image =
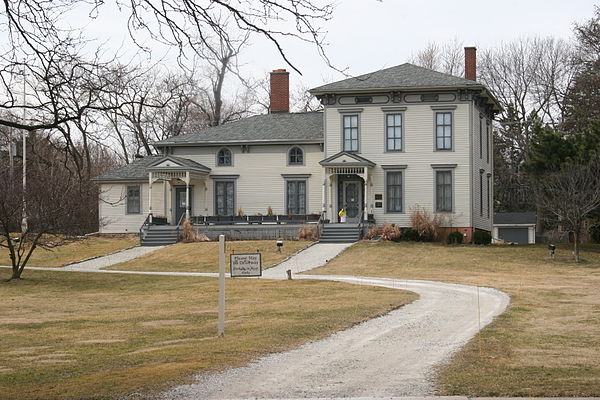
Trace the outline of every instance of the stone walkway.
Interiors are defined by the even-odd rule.
[[[62,268],[63,270],[72,271],[93,272],[97,272],[103,268],[134,259],[150,253],[165,247],[166,246],[137,246],[107,255],[80,262],[74,263]]]

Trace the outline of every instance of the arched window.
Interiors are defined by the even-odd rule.
[[[217,166],[231,166],[232,164],[232,154],[230,150],[226,148],[224,148],[219,150],[217,154]]]
[[[304,161],[303,160],[303,150],[298,147],[293,147],[289,152],[289,157],[288,164],[291,165],[303,165]]]

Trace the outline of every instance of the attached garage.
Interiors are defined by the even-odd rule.
[[[536,213],[525,212],[523,213],[494,213],[493,232],[493,239],[496,241],[500,241],[524,244],[535,244]]]

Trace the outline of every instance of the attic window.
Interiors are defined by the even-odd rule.
[[[373,102],[373,100],[372,96],[356,96],[355,99],[355,103],[358,104],[369,104]]]

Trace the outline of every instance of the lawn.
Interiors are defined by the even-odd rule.
[[[120,270],[147,271],[207,272],[218,272],[218,242],[201,242],[199,243],[179,243],[156,251],[130,261],[114,265],[105,269]],[[233,253],[251,253],[260,252],[263,268],[267,268],[311,244],[306,241],[284,241],[284,245],[280,253],[276,251],[276,245],[274,240],[257,240],[255,241],[232,241],[226,242],[226,270],[229,271],[229,255]]]
[[[492,287],[502,290],[512,297],[508,310],[451,359],[450,363],[438,370],[438,395],[501,396],[600,396],[600,246],[589,246],[581,253],[586,262],[578,264],[571,262],[570,250],[563,246],[558,248],[556,261],[549,260],[546,245],[504,246],[448,246],[420,243],[381,243],[363,242],[347,250],[324,267],[311,271],[311,274],[351,274],[409,279],[423,279]]]
[[[218,279],[201,278],[39,271],[30,271],[24,280],[0,283],[3,300],[0,304],[0,398],[5,399],[47,399],[62,398],[93,399],[118,398],[138,392],[135,398],[146,398],[175,384],[189,382],[192,373],[215,371],[230,366],[238,366],[265,354],[282,351],[325,336],[396,308],[414,299],[414,294],[399,291],[320,281],[236,279],[226,281],[226,332],[223,338],[216,337]]]
[[[62,244],[52,248],[47,249],[38,246],[34,251],[27,265],[38,267],[60,267],[65,264],[89,258],[107,254],[137,245],[139,244],[139,237],[132,235],[124,235],[120,237],[110,237],[94,236],[83,239],[67,240]],[[11,266],[11,261],[9,255],[8,249],[0,248],[0,265]]]

